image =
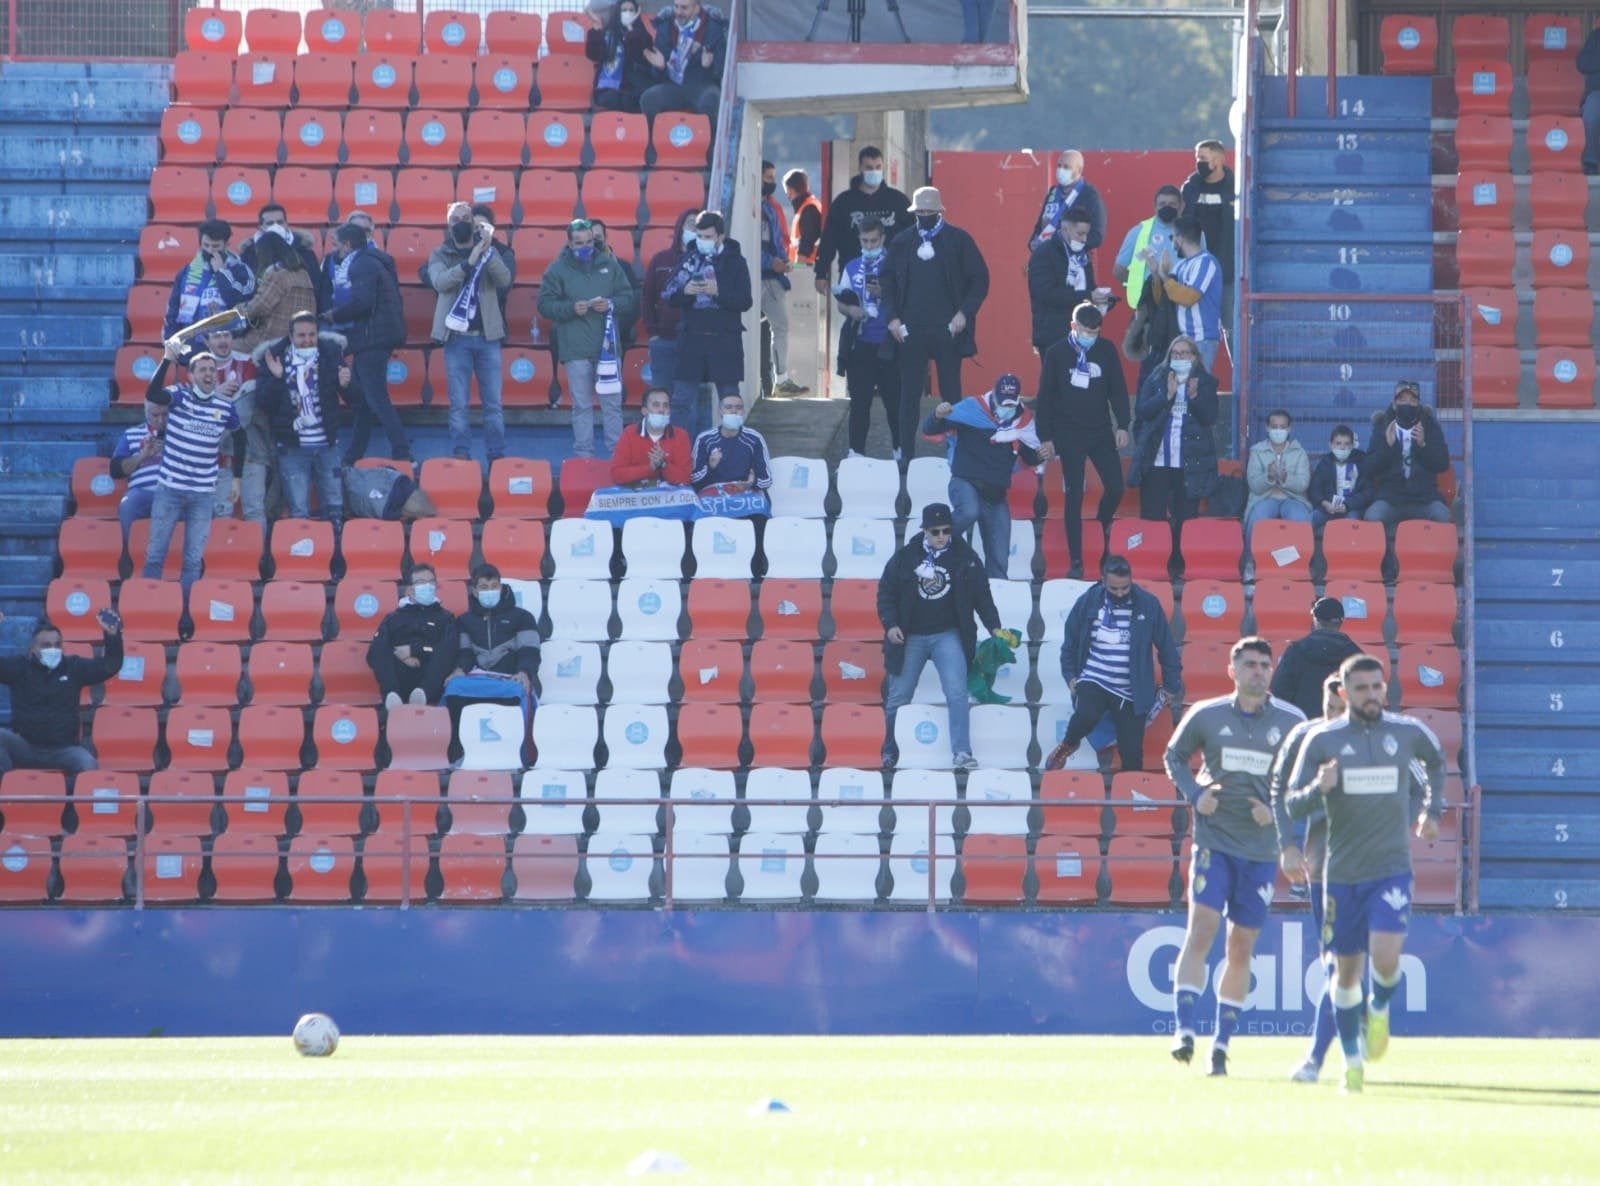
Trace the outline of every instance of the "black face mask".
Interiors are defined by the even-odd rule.
[[[922,230],[931,230],[938,225],[942,215],[936,213],[934,214],[919,214],[916,216],[918,225]]]
[[[1158,220],[1166,224],[1172,224],[1178,219],[1178,211],[1176,207],[1168,206],[1162,206],[1157,208],[1156,216]]]
[[[1203,176],[1209,176],[1211,169],[1210,165],[1203,158],[1196,158],[1196,171]]]
[[[761,193],[763,197],[770,197],[776,192],[776,182],[762,182],[761,187]]]
[[[1421,421],[1421,409],[1419,405],[1405,404],[1396,404],[1394,410],[1395,421],[1401,428],[1410,429]]]
[[[459,221],[450,225],[451,237],[456,244],[463,247],[472,244],[474,237],[474,228],[472,223],[464,221]]]

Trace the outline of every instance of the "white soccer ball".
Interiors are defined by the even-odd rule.
[[[308,1013],[299,1019],[293,1029],[293,1042],[300,1055],[311,1057],[324,1057],[333,1054],[339,1042],[339,1031],[333,1020],[327,1015],[320,1013]]]

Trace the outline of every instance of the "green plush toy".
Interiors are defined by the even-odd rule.
[[[1014,629],[1004,628],[977,645],[968,681],[968,693],[978,704],[1004,704],[1010,702],[1011,697],[994,692],[993,686],[999,669],[1016,661],[1016,650],[1021,644],[1021,633]]]

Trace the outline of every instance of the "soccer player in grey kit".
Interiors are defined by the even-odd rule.
[[[1181,720],[1164,755],[1168,777],[1195,811],[1195,841],[1191,860],[1188,927],[1175,974],[1176,1039],[1171,1052],[1176,1060],[1187,1063],[1193,1057],[1198,999],[1205,989],[1206,959],[1225,914],[1228,919],[1225,960],[1217,994],[1217,1011],[1209,1075],[1226,1076],[1228,1050],[1249,990],[1252,953],[1272,900],[1279,850],[1268,782],[1274,758],[1285,736],[1306,718],[1298,708],[1269,694],[1272,665],[1271,644],[1258,637],[1246,637],[1232,646],[1228,671],[1236,692],[1194,704]],[[1198,777],[1189,770],[1189,761],[1198,749],[1205,759]]]
[[[1379,1060],[1389,1041],[1389,1005],[1401,982],[1400,964],[1412,896],[1412,866],[1408,833],[1414,819],[1417,835],[1429,841],[1437,837],[1446,761],[1436,736],[1416,719],[1384,710],[1387,689],[1382,661],[1364,654],[1347,659],[1339,670],[1347,715],[1309,732],[1288,781],[1287,810],[1292,819],[1308,818],[1320,805],[1328,818],[1323,941],[1335,956],[1334,1013],[1345,1063],[1344,1091],[1360,1092],[1364,1083],[1364,1059],[1361,1047],[1362,977],[1370,951],[1373,987],[1367,1007],[1366,1059]]]

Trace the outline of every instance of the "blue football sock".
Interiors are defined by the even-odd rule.
[[[1361,989],[1357,986],[1348,989],[1335,987],[1332,994],[1334,1014],[1343,1053],[1347,1066],[1361,1063],[1360,1034],[1363,1005]]]
[[[1175,1017],[1177,1032],[1181,1034],[1195,1034],[1198,1000],[1203,988],[1179,985],[1175,991]]]
[[[1328,978],[1318,999],[1314,1016],[1313,1040],[1309,1060],[1319,1068],[1323,1065],[1328,1051],[1337,1034],[1332,997],[1333,971],[1330,965],[1328,969]]]
[[[1238,1029],[1240,1013],[1243,1008],[1243,1002],[1229,1001],[1219,997],[1216,1016],[1216,1027],[1213,1043],[1214,1048],[1226,1049],[1232,1036]]]
[[[1387,981],[1374,970],[1372,976],[1372,988],[1371,999],[1373,1008],[1379,1011],[1386,1011],[1403,978],[1403,974],[1397,969],[1392,980]]]

